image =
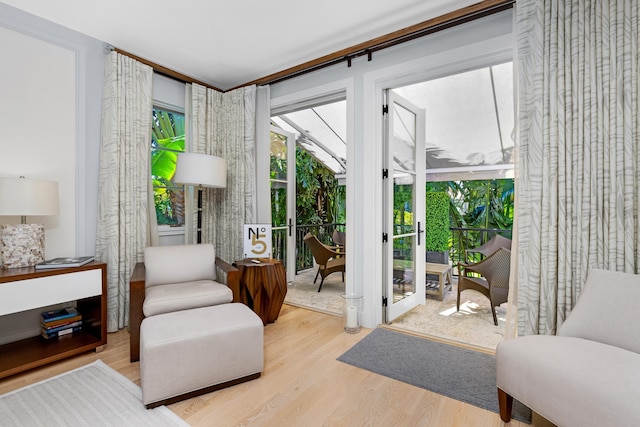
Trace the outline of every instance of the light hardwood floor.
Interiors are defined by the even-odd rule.
[[[498,414],[339,362],[338,357],[371,331],[363,328],[357,335],[343,332],[341,318],[284,304],[278,321],[265,327],[265,371],[259,379],[171,405],[168,407],[193,426],[443,426],[503,426]],[[108,336],[108,343],[103,351],[85,354],[0,381],[0,393],[4,393],[81,366],[99,358],[139,385],[139,363],[129,363],[128,331],[123,330]],[[518,427],[528,425],[513,420],[509,425]]]

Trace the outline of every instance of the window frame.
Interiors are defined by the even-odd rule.
[[[166,224],[158,224],[157,227],[159,237],[185,235],[187,219],[185,215],[185,224],[173,226]],[[185,108],[154,99],[152,103],[152,109],[154,110],[158,109],[175,114],[181,114],[184,118],[186,128],[186,115]],[[188,152],[188,144],[186,140],[186,129],[185,131],[185,143],[184,152]],[[176,153],[180,153],[180,151],[173,150],[164,148],[160,148],[160,150],[172,151]],[[185,205],[186,203],[187,191],[184,187],[183,189],[185,196]],[[158,187],[151,185],[155,195],[155,188]],[[153,148],[150,147],[150,156]],[[171,188],[180,188],[180,186],[176,186]],[[154,211],[155,209],[155,202],[154,204]],[[164,187],[169,188],[171,187]]]

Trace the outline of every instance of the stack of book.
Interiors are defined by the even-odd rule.
[[[70,257],[56,258],[44,261],[35,265],[35,270],[40,270],[58,268],[79,267],[89,263],[96,258],[93,256],[86,256],[82,257]]]
[[[44,338],[49,339],[66,335],[80,330],[82,325],[82,316],[74,306],[62,309],[50,311],[41,313],[41,334]]]

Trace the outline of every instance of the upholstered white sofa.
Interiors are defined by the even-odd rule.
[[[583,290],[574,308],[555,336],[543,335],[525,336],[503,341],[497,346],[497,383],[501,417],[504,422],[510,422],[512,399],[517,399],[545,418],[559,426],[640,426],[640,296],[640,275],[627,274],[595,269],[591,269]]]

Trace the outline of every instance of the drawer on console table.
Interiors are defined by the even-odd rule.
[[[91,270],[75,271],[71,273],[50,275],[21,280],[0,283],[0,316],[52,305],[85,298],[102,294],[102,273],[100,269],[89,269]]]

